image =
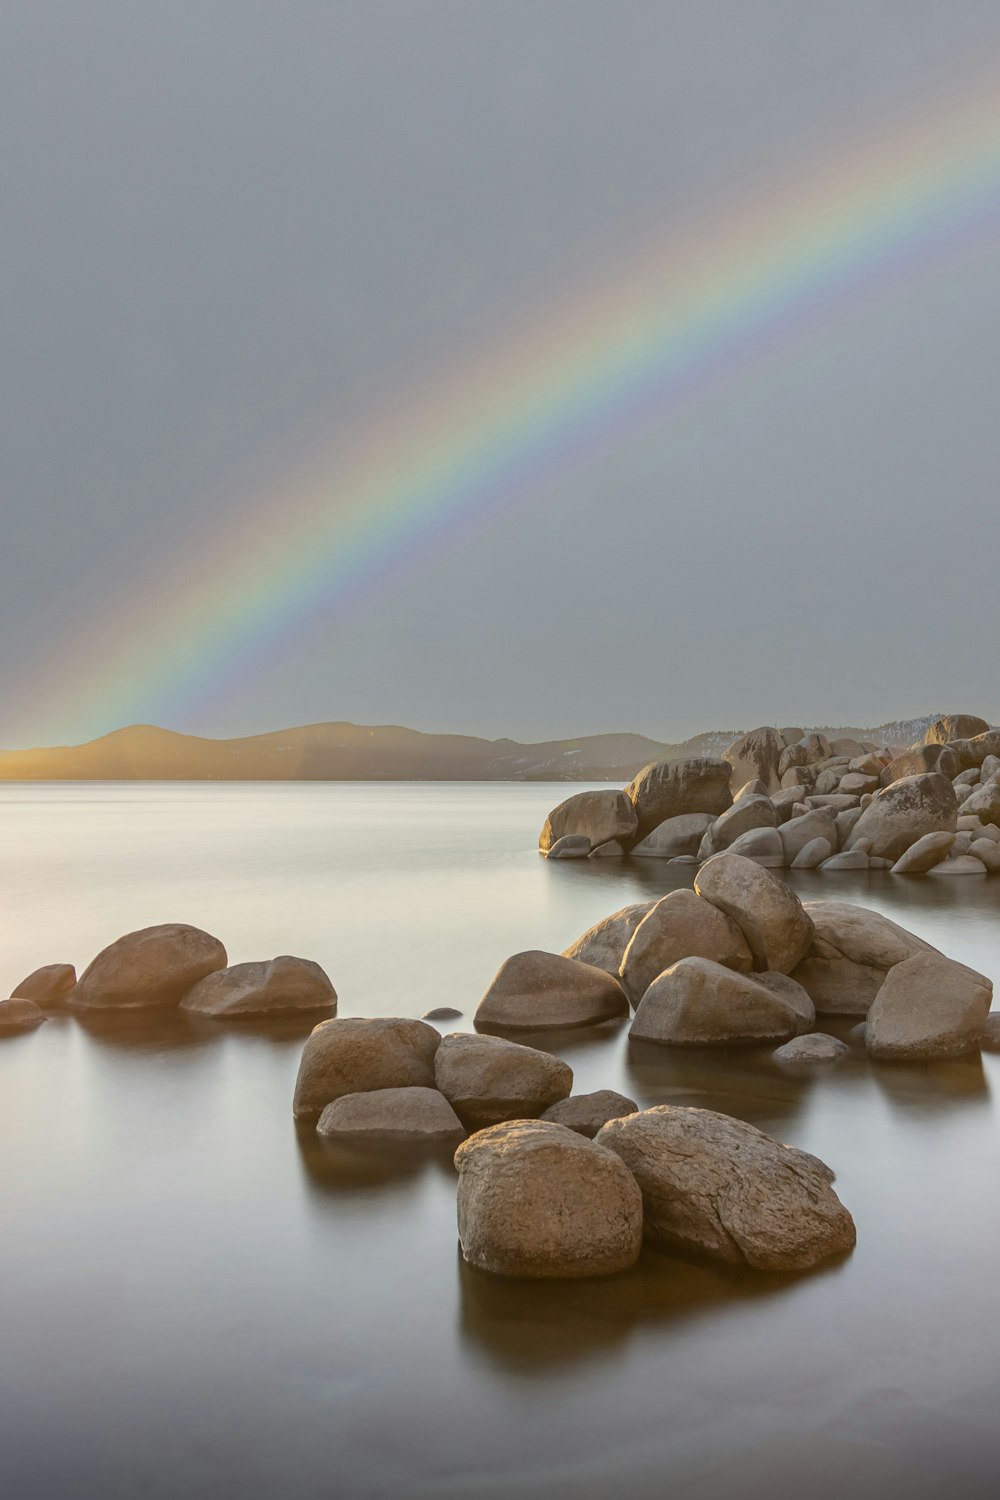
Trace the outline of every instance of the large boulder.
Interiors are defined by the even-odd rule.
[[[725,760],[705,757],[673,761],[653,762],[641,770],[625,790],[635,809],[638,821],[637,836],[641,839],[666,820],[685,813],[704,812],[717,816],[732,804],[730,785],[731,765]]]
[[[343,1141],[437,1143],[457,1142],[465,1136],[465,1130],[450,1104],[438,1090],[429,1087],[409,1086],[343,1095],[324,1107],[317,1124],[317,1133],[325,1138]]]
[[[975,787],[971,793],[962,803],[961,812],[963,817],[974,816],[984,824],[993,824],[1000,823],[1000,782],[990,781]]]
[[[954,832],[957,826],[958,804],[951,781],[939,772],[910,776],[896,782],[877,793],[856,822],[845,846],[852,849],[861,840],[871,840],[871,854],[895,861],[913,844],[926,833],[943,831]]]
[[[855,1223],[830,1186],[833,1174],[818,1158],[780,1144],[749,1124],[712,1111],[681,1106],[661,1105],[607,1124],[596,1139],[620,1155],[637,1181],[642,1194],[646,1238],[655,1244],[705,1256],[716,1261],[770,1271],[804,1270],[855,1245]]]
[[[797,1036],[790,1041],[777,1048],[772,1055],[773,1060],[785,1065],[810,1065],[818,1063],[838,1062],[848,1055],[850,1050],[847,1044],[837,1038],[823,1033],[814,1032],[809,1034]]]
[[[950,779],[959,773],[962,768],[959,755],[949,746],[936,744],[928,744],[912,747],[891,761],[879,774],[880,785],[884,788],[903,779],[931,772],[939,772]]]
[[[664,859],[696,854],[703,836],[715,820],[710,813],[697,812],[680,815],[664,820],[631,850],[632,858],[659,858]]]
[[[930,945],[880,913],[848,903],[833,901],[815,901],[804,904],[815,929],[808,953],[793,971],[792,977],[807,991],[819,1014],[865,1016],[891,968],[918,953],[934,953]]]
[[[731,786],[738,788],[748,781],[757,779],[762,782],[767,791],[777,791],[781,783],[778,767],[786,747],[781,733],[773,726],[762,726],[746,734],[732,743],[722,754],[732,767]]]
[[[218,1017],[257,1017],[337,1009],[337,994],[325,971],[314,961],[287,955],[281,955],[270,960],[242,963],[214,972],[194,986],[180,1003],[183,1010]]]
[[[465,1125],[476,1129],[503,1121],[536,1117],[551,1105],[568,1096],[572,1090],[573,1071],[565,1062],[545,1052],[504,1039],[453,1032],[442,1040],[434,1063],[434,1084],[447,1098]]]
[[[619,1156],[559,1124],[534,1120],[518,1120],[478,1132],[458,1148],[454,1160],[459,1173],[458,1224],[462,1254],[469,1263],[493,1274],[539,1278],[574,1278],[605,1275],[626,1270],[638,1260],[642,1241],[642,1199],[637,1184]]]
[[[408,1018],[373,1018],[352,1017],[326,1020],[313,1029],[303,1049],[295,1088],[293,1112],[296,1119],[316,1119],[328,1103],[344,1095],[393,1088],[434,1086],[434,1057],[442,1041],[439,1032],[422,1021]]]
[[[634,837],[637,825],[636,812],[631,802],[623,791],[604,789],[578,793],[566,799],[550,812],[539,836],[539,849],[546,853],[563,837],[569,835],[586,836],[593,848],[615,839],[627,843]]]
[[[572,859],[587,858],[591,853],[591,846],[589,838],[585,835],[575,834],[566,834],[554,842],[545,853],[547,859]]]
[[[935,721],[927,730],[925,736],[925,743],[943,745],[955,740],[970,739],[988,731],[990,727],[987,721],[977,716],[968,714],[955,714],[942,717]]]
[[[99,953],[80,977],[67,999],[71,1006],[89,1009],[118,1009],[177,1005],[199,981],[227,965],[226,949],[219,940],[198,928],[184,924],[165,924],[132,932],[120,938]]]
[[[608,1121],[638,1111],[638,1106],[635,1101],[612,1090],[605,1089],[579,1095],[571,1095],[551,1106],[543,1112],[540,1119],[562,1125],[592,1139]]]
[[[992,998],[992,983],[984,976],[935,952],[918,953],[891,968],[869,1011],[865,1028],[865,1042],[869,1055],[878,1061],[922,1061],[956,1057],[979,1048]]]
[[[802,1031],[801,1018],[788,1002],[746,974],[741,974],[703,958],[685,958],[668,968],[648,987],[638,1007],[630,1032],[630,1038],[677,1046],[705,1046],[783,1041]]]
[[[988,758],[1000,756],[1000,729],[992,729],[952,745],[962,762],[963,768],[975,766],[983,767]]]
[[[731,808],[718,817],[703,837],[699,850],[700,857],[706,858],[725,849],[745,833],[763,828],[775,829],[777,822],[776,811],[769,797],[761,795],[749,795],[739,799]]]
[[[892,866],[892,874],[925,874],[949,855],[956,835],[946,831],[927,833],[914,842],[899,858]]]
[[[538,950],[531,950],[511,956],[504,961],[481,1000],[475,1016],[475,1025],[508,1029],[541,1029],[595,1024],[630,1014],[628,1001],[619,981],[600,968],[567,957]]]
[[[47,1018],[40,1008],[31,1000],[23,997],[13,998],[0,1000],[0,1035],[30,1030],[45,1022]]]
[[[812,939],[813,927],[798,898],[785,882],[753,862],[735,854],[725,853],[714,856],[701,867],[695,881],[695,892],[731,918],[743,933],[751,952],[755,969],[790,972],[806,953]]]
[[[781,839],[777,828],[761,827],[743,833],[728,846],[730,852],[741,855],[766,868],[785,868],[786,860]]]
[[[626,906],[595,924],[563,951],[564,956],[601,969],[617,978],[625,950],[636,928],[656,902],[648,901]]]
[[[808,845],[818,839],[826,840],[830,847],[830,853],[835,852],[838,846],[838,833],[833,811],[818,806],[803,814],[783,822],[778,829],[787,863],[791,865]]]
[[[77,977],[75,968],[72,964],[54,963],[36,969],[15,987],[11,997],[29,999],[42,1008],[55,1008],[64,1005],[76,983]]]
[[[656,903],[637,926],[622,958],[620,974],[626,992],[634,1004],[638,1004],[650,984],[664,971],[681,959],[695,957],[709,959],[736,971],[749,971],[752,967],[752,954],[739,926],[722,911],[690,890],[682,889],[670,892]]]

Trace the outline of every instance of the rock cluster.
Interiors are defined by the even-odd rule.
[[[827,739],[822,733],[764,726],[741,737],[720,757],[650,764],[624,789],[579,793],[554,808],[540,834],[539,849],[549,858],[625,856],[697,865],[728,849],[765,868],[841,870],[890,870],[895,874],[980,875],[1000,870],[1000,733],[975,716],[960,714],[937,720],[922,743],[898,752],[869,742]]]

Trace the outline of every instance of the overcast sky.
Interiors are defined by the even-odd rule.
[[[786,170],[920,112],[928,99],[1000,58],[1000,5],[992,0],[152,0],[8,0],[0,12],[0,117],[4,254],[0,744],[82,738],[117,726],[53,704],[26,716],[18,684],[24,669],[51,676],[67,643],[167,560],[192,555],[260,494],[256,483],[321,435],[331,452],[360,417],[572,291],[626,263],[637,243],[777,181]],[[681,415],[661,419],[341,612],[309,619],[167,719],[172,728],[226,735],[333,718],[530,739],[627,728],[670,740],[704,728],[783,722],[869,723],[941,708],[997,716],[1000,238],[994,235],[830,322]]]

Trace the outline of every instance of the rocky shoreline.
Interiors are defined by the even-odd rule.
[[[658,859],[674,865],[697,866],[726,849],[767,868],[885,871],[898,875],[981,876],[1000,871],[1000,732],[976,716],[962,714],[943,717],[930,726],[922,743],[900,750],[852,740],[827,740],[823,734],[764,726],[734,741],[722,756],[650,763],[622,790],[590,791],[568,798],[551,811],[539,835],[539,851],[550,859],[601,858]]]

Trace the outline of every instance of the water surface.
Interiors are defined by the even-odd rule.
[[[539,1040],[573,1064],[579,1089],[618,1087],[645,1105],[672,1100],[727,1110],[830,1162],[859,1229],[851,1257],[804,1279],[721,1273],[648,1251],[633,1274],[568,1286],[500,1282],[464,1267],[457,1253],[453,1173],[447,1159],[344,1160],[292,1125],[289,1102],[305,1029],[232,1027],[178,1017],[106,1025],[65,1016],[0,1045],[2,1358],[0,1362],[0,1493],[26,1499],[238,1496],[242,1500],[498,1500],[502,1497],[768,1497],[796,1488],[815,1496],[992,1496],[1000,1473],[997,1270],[1000,1057],[920,1068],[869,1068],[861,1054],[812,1080],[789,1080],[760,1054],[699,1057],[628,1047],[621,1027]],[[544,862],[533,851],[538,826],[560,790],[549,785],[226,785],[1,787],[0,984],[11,985],[41,962],[85,962],[108,940],[149,922],[193,921],[222,937],[234,962],[290,951],[321,961],[339,988],[342,1014],[419,1014],[432,1005],[456,1004],[467,1027],[482,989],[507,953],[531,946],[560,949],[602,914],[677,884],[658,863]],[[1000,982],[1000,882],[906,880],[850,874],[798,876],[799,891],[872,904]]]

